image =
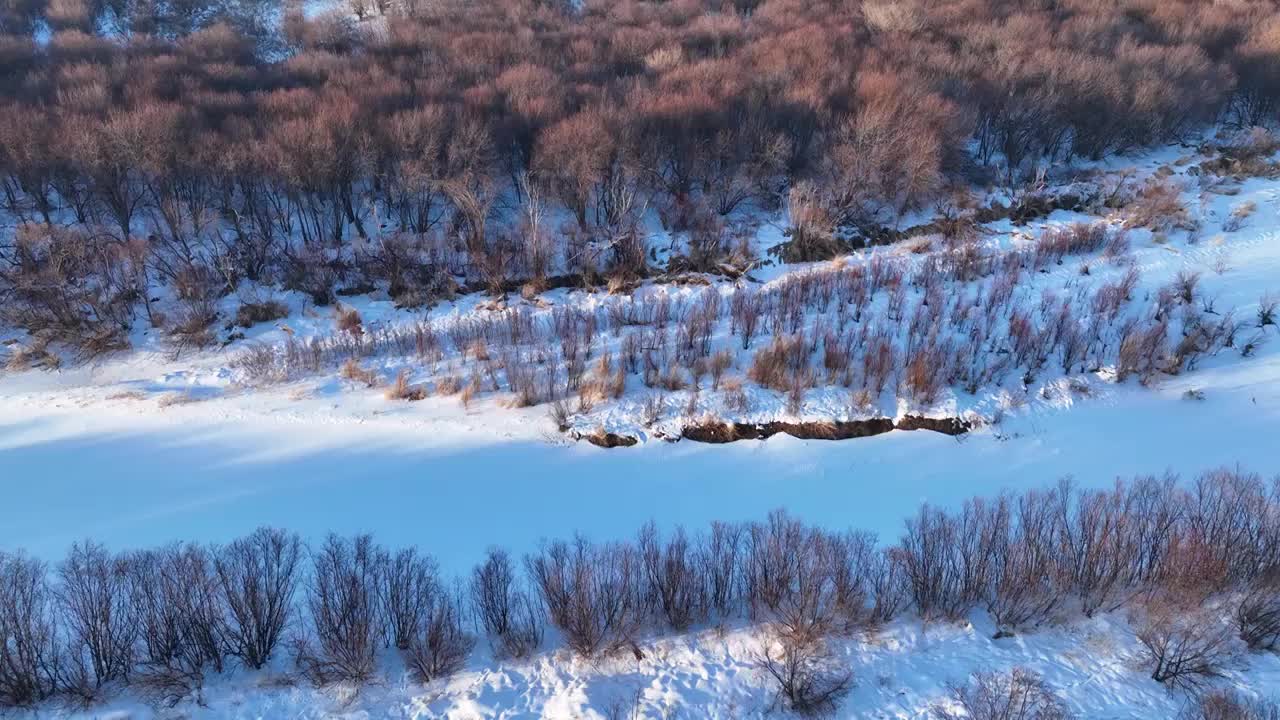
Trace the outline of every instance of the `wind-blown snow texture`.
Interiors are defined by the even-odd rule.
[[[203,706],[193,702],[160,711],[126,695],[88,712],[58,707],[57,715],[79,718],[219,717],[226,718],[580,718],[593,720],[647,718],[705,718],[729,720],[775,716],[773,688],[753,662],[761,643],[751,628],[711,629],[643,644],[644,660],[621,657],[582,662],[565,651],[548,653],[524,662],[497,662],[479,656],[459,674],[425,687],[399,676],[362,688],[282,685],[281,675],[230,676],[213,680],[202,695]],[[835,654],[857,683],[840,710],[841,718],[929,718],[932,705],[946,702],[949,684],[966,682],[971,673],[1025,667],[1043,676],[1077,717],[1092,720],[1149,720],[1175,718],[1186,699],[1149,678],[1138,665],[1140,646],[1122,617],[1107,616],[1065,624],[1030,635],[991,640],[995,627],[977,615],[970,623],[922,625],[911,621],[897,622],[874,634],[836,643]],[[1221,683],[1247,697],[1266,698],[1280,683],[1280,655],[1253,655],[1230,670]]]
[[[242,346],[178,355],[139,330],[132,353],[85,367],[0,374],[0,479],[4,500],[0,545],[55,559],[76,539],[91,537],[119,549],[184,540],[224,541],[266,524],[297,530],[308,538],[370,530],[389,546],[416,545],[437,556],[446,572],[463,573],[493,544],[521,552],[576,530],[600,541],[629,536],[645,521],[701,527],[711,520],[755,520],[779,506],[816,525],[868,529],[890,538],[922,500],[954,508],[965,497],[1051,483],[1064,475],[1094,487],[1128,475],[1174,470],[1185,474],[1236,463],[1266,474],[1280,471],[1280,339],[1272,326],[1254,357],[1228,351],[1148,388],[1089,376],[1087,395],[1058,385],[1005,412],[1002,422],[957,439],[929,432],[900,432],[844,442],[803,441],[784,436],[723,446],[652,441],[617,451],[570,443],[554,431],[543,407],[514,410],[490,395],[463,409],[455,396],[396,403],[329,373],[267,388],[241,387],[233,361]],[[360,690],[272,687],[269,676],[229,676],[213,680],[201,706],[185,703],[179,710],[196,717],[633,717],[755,717],[767,711],[773,697],[751,660],[758,645],[751,627],[658,640],[646,646],[646,658],[583,663],[556,651],[523,663],[500,663],[476,654],[466,672],[429,688],[398,680]],[[945,695],[945,685],[975,670],[1024,665],[1041,672],[1083,718],[1171,718],[1181,703],[1136,667],[1134,638],[1121,616],[1074,622],[1035,634],[996,641],[978,616],[972,626],[921,625],[908,620],[840,647],[858,681],[841,714],[853,717],[916,718]],[[1179,235],[1159,244],[1141,230],[1132,236],[1144,291],[1164,285],[1180,270],[1200,271],[1202,293],[1247,319],[1264,293],[1280,290],[1280,180],[1246,180],[1234,195],[1188,196],[1205,229],[1196,240]],[[1280,688],[1280,660],[1257,655],[1233,670],[1229,682],[1250,693]],[[281,322],[300,335],[330,332],[333,320],[290,296],[293,315]],[[352,300],[367,324],[405,322],[414,317],[375,296]],[[625,431],[642,429],[625,400],[600,409],[591,422]],[[152,711],[126,695],[84,716],[148,716]],[[1219,231],[1232,205],[1254,201],[1258,209],[1238,232]],[[993,392],[950,399],[952,410],[988,410],[999,401]],[[472,311],[481,298],[469,297],[431,312],[437,317]],[[595,296],[558,291],[547,296],[552,303],[597,302]],[[284,331],[264,325],[249,332],[250,340],[281,341]],[[1012,243],[1013,228],[997,223],[991,242]],[[1169,153],[1142,160],[1146,172],[1171,160]],[[1072,258],[1056,272],[1075,272],[1087,258]],[[838,412],[818,398],[806,413]],[[1037,226],[1079,219],[1057,212]],[[380,369],[391,374],[399,361],[390,357]]]

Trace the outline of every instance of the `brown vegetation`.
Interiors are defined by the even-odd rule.
[[[385,33],[367,32],[339,12],[308,18],[290,9],[277,27],[262,3],[184,3],[156,13],[150,4],[18,3],[4,13],[0,81],[0,206],[21,228],[0,250],[0,287],[8,323],[50,334],[88,356],[121,347],[136,305],[149,306],[148,287],[164,282],[186,300],[208,302],[236,289],[239,281],[278,282],[327,305],[345,291],[383,286],[403,306],[423,306],[463,286],[496,290],[545,285],[557,271],[585,282],[634,280],[652,270],[640,217],[651,209],[684,242],[671,267],[715,271],[746,266],[731,216],[741,208],[791,208],[792,227],[782,255],[793,260],[829,257],[853,239],[947,196],[949,180],[999,181],[1015,187],[1053,162],[1177,139],[1187,128],[1222,117],[1244,128],[1272,118],[1280,88],[1272,4],[1075,4],[1068,10],[1049,5],[844,3],[797,4],[792,0],[577,6],[516,0],[495,4],[355,1],[352,13],[391,15]],[[1167,186],[1151,185],[1136,202],[1129,222],[1157,228],[1187,223]],[[1248,136],[1222,149],[1238,158],[1265,157],[1265,147]],[[43,26],[53,31],[46,45],[31,40]]]

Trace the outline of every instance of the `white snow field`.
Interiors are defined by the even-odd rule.
[[[1236,342],[1177,375],[1117,382],[1115,370],[1043,372],[1029,387],[1013,376],[970,393],[952,386],[928,404],[910,403],[887,391],[855,411],[843,386],[819,384],[796,410],[776,391],[749,386],[749,409],[735,415],[718,392],[704,391],[695,414],[683,413],[689,390],[667,392],[667,412],[654,423],[642,419],[648,390],[633,376],[620,396],[573,413],[569,423],[577,434],[603,429],[640,439],[634,447],[604,449],[557,432],[545,404],[517,409],[507,393],[482,393],[465,407],[454,394],[405,403],[341,377],[335,365],[266,384],[248,376],[242,361],[249,350],[333,333],[332,311],[309,308],[299,294],[285,294],[293,314],[221,349],[177,351],[139,328],[130,352],[56,370],[0,371],[0,549],[23,549],[52,562],[74,541],[88,537],[120,550],[184,540],[224,542],[266,524],[297,531],[306,539],[368,531],[389,547],[414,545],[435,556],[446,574],[462,575],[494,544],[518,554],[577,531],[597,541],[627,538],[650,519],[663,528],[756,519],[779,507],[816,526],[865,529],[892,540],[922,501],[953,508],[969,497],[1047,485],[1067,476],[1084,486],[1106,486],[1118,477],[1174,471],[1184,476],[1234,464],[1269,476],[1280,472],[1280,330],[1251,323],[1264,296],[1280,292],[1280,179],[1253,178],[1205,189],[1173,162],[1186,148],[1110,163],[1137,166],[1140,177],[1170,166],[1200,230],[1129,231],[1131,261],[1118,265],[1093,252],[1023,276],[1014,300],[1032,306],[1048,291],[1087,302],[1089,292],[1137,267],[1141,275],[1131,303],[1149,302],[1180,273],[1199,273],[1198,297],[1246,325]],[[463,673],[425,687],[392,669],[374,686],[313,688],[279,681],[280,672],[213,677],[203,695],[166,710],[126,693],[87,709],[48,707],[34,713],[47,717],[451,718],[748,718],[774,713],[774,694],[753,659],[759,648],[757,628],[734,626],[645,642],[645,659],[607,658],[588,663],[554,649],[525,662],[495,661],[481,644]],[[871,636],[840,641],[837,649],[857,683],[839,710],[840,717],[921,718],[970,672],[1024,666],[1040,673],[1080,718],[1174,718],[1185,698],[1150,679],[1135,660],[1137,643],[1122,612],[999,640],[984,615],[960,626],[899,620]],[[658,439],[692,420],[841,420],[909,413],[964,417],[975,426],[962,436],[907,430],[842,441],[802,440],[785,435],[720,445]],[[1280,694],[1280,657],[1251,654],[1230,669],[1223,683],[1253,697]],[[374,353],[361,362],[388,382],[403,368],[424,385],[468,370],[465,358],[427,369],[396,353]],[[1060,210],[1025,227],[991,223],[982,242],[994,251],[1017,249],[1047,229],[1085,218]],[[423,319],[377,294],[346,299],[370,329],[407,326]],[[615,300],[599,292],[547,292],[528,312],[547,314],[559,307],[593,308]],[[445,324],[489,313],[482,297],[468,296],[432,309],[426,322]],[[842,259],[837,270],[892,259],[910,270],[921,258],[886,246]],[[744,283],[766,290],[824,266],[762,268]],[[693,303],[704,287],[644,287]],[[765,337],[734,357],[742,377]],[[1240,226],[1223,224],[1245,202],[1256,207]],[[720,326],[714,346],[735,348],[737,338]],[[718,280],[709,287],[727,299],[735,284]],[[0,330],[12,353],[26,339]]]
[[[104,719],[190,717],[249,718],[459,718],[585,718],[590,719],[707,718],[727,720],[789,716],[774,705],[774,688],[754,662],[761,648],[758,632],[741,629],[710,629],[642,644],[646,659],[637,661],[630,656],[583,661],[566,651],[548,652],[529,661],[499,662],[477,656],[463,672],[426,687],[392,673],[382,681],[359,688],[339,685],[319,689],[283,680],[283,674],[218,677],[206,687],[200,702],[184,702],[173,708],[159,708],[125,695],[88,710],[62,707],[31,715]],[[1186,694],[1170,691],[1139,669],[1139,645],[1122,617],[1097,617],[1018,637],[992,641],[993,626],[982,617],[970,623],[925,625],[910,621],[897,622],[871,635],[834,644],[837,660],[853,673],[855,685],[837,714],[849,718],[931,718],[934,705],[946,702],[949,683],[964,683],[973,672],[1002,672],[1018,666],[1039,673],[1076,717],[1094,720],[1149,720],[1175,718],[1186,702]],[[1268,698],[1280,684],[1280,655],[1252,655],[1229,670],[1220,683],[1245,697]]]

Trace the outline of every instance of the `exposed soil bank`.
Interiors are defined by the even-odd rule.
[[[666,440],[675,441],[685,439],[697,442],[720,444],[744,440],[763,440],[782,433],[801,439],[828,440],[841,440],[873,436],[896,430],[928,430],[954,436],[969,432],[969,422],[953,417],[936,418],[908,415],[895,422],[887,417],[848,421],[830,421],[746,423],[714,422],[683,426],[679,435],[663,436]],[[575,434],[574,439],[583,440],[604,448],[629,447],[637,444],[639,438],[613,433],[597,432],[589,434]]]
[[[577,439],[584,439],[592,444],[605,448],[628,447],[636,445],[639,439],[633,437],[611,433],[597,432],[589,434],[578,436]]]

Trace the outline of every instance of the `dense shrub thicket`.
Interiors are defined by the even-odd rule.
[[[258,668],[289,663],[314,683],[371,678],[383,648],[394,648],[425,682],[461,669],[478,639],[488,641],[500,656],[524,657],[540,648],[546,627],[555,627],[566,646],[583,657],[627,649],[639,655],[640,638],[743,617],[770,630],[758,661],[779,684],[779,700],[798,710],[830,707],[849,686],[850,676],[833,669],[827,641],[873,628],[908,610],[929,619],[956,620],[975,610],[989,611],[1002,634],[1025,631],[1060,618],[1129,608],[1152,678],[1193,689],[1217,676],[1243,639],[1256,648],[1274,647],[1275,620],[1255,608],[1280,603],[1275,577],[1280,553],[1280,485],[1241,470],[1221,469],[1182,485],[1173,477],[1141,477],[1096,491],[1062,483],[1052,488],[971,500],[952,513],[927,505],[907,521],[900,541],[885,548],[867,533],[822,531],[780,511],[761,522],[713,525],[699,534],[644,527],[634,542],[556,541],[523,557],[523,573],[505,551],[492,550],[464,583],[444,580],[430,557],[411,549],[390,551],[368,537],[330,537],[311,549],[290,533],[265,528],[225,546],[183,545],[115,554],[92,542],[78,543],[54,568],[21,553],[0,553],[0,706],[25,706],[62,693],[92,699],[105,688],[128,684],[171,703],[200,690],[206,676],[233,666]],[[1031,675],[982,677],[955,690],[955,702],[965,707],[1036,704],[1056,708],[1048,689]]]
[[[953,181],[1015,181],[1050,160],[1106,153],[1174,138],[1200,123],[1221,118],[1242,126],[1271,122],[1280,90],[1280,19],[1273,1],[1154,0],[1037,2],[870,0],[851,2],[776,0],[625,2],[353,0],[352,8],[308,19],[291,4],[210,0],[178,3],[20,0],[0,10],[0,206],[21,225],[0,249],[0,292],[23,301],[14,323],[75,339],[91,352],[112,349],[139,302],[153,321],[197,341],[210,316],[209,300],[245,279],[278,281],[330,303],[335,291],[377,281],[406,305],[429,301],[459,282],[497,290],[513,279],[542,284],[554,273],[635,277],[651,263],[639,218],[655,211],[669,229],[689,237],[682,267],[713,268],[735,255],[743,233],[730,219],[738,208],[791,208],[790,258],[829,255],[838,226],[871,228],[946,196]],[[189,303],[178,317],[156,318],[147,288],[163,282]]]

